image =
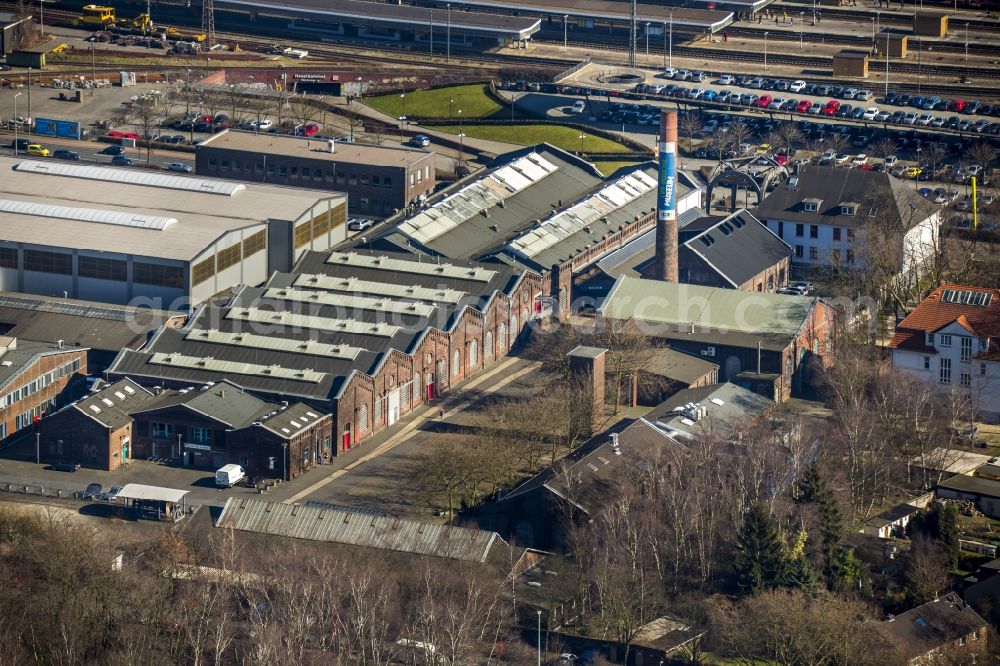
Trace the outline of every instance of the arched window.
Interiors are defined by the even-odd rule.
[[[512,341],[518,336],[519,330],[519,326],[518,317],[516,313],[511,313],[509,329],[510,329],[510,337]]]
[[[461,350],[455,350],[453,354],[452,369],[452,376],[457,376],[460,374],[461,366]]]
[[[497,351],[498,355],[501,355],[507,351],[507,337],[506,324],[500,323],[497,329]]]
[[[484,347],[484,356],[487,360],[493,358],[494,353],[493,346],[493,331],[487,330],[485,334]]]
[[[469,351],[469,367],[476,367],[479,362],[479,345],[478,340],[475,339],[471,341]]]
[[[563,312],[568,306],[567,295],[567,291],[565,287],[561,287],[559,291],[558,302],[556,306],[557,312]]]
[[[422,377],[421,377],[420,373],[415,373],[412,384],[412,396],[414,403],[420,402],[422,388],[421,381]]]
[[[377,396],[374,403],[374,413],[373,426],[377,427],[381,425],[383,420],[383,397]]]
[[[447,360],[443,358],[438,360],[437,367],[437,373],[439,380],[443,386],[444,381],[447,377]]]

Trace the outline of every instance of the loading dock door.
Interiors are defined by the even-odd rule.
[[[388,414],[387,414],[389,426],[393,425],[399,418],[400,408],[400,390],[398,388],[388,393],[387,398]]]

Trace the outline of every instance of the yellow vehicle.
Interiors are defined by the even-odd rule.
[[[68,44],[62,43],[52,49],[50,53],[53,55],[57,55],[62,53],[68,48]]]
[[[204,42],[207,38],[205,34],[181,30],[171,27],[167,27],[165,31],[167,38],[174,40],[186,40],[200,43]]]
[[[50,150],[38,144],[29,144],[26,149],[28,155],[44,157],[50,157]]]
[[[763,143],[756,147],[756,154],[761,155],[767,154],[772,152],[772,145],[767,143]]]
[[[152,32],[153,28],[153,24],[149,14],[143,12],[134,19],[129,22],[129,26],[135,32],[142,34],[146,34]]]
[[[82,9],[82,14],[76,18],[74,23],[78,27],[82,27],[94,29],[106,29],[116,25],[115,7],[91,5],[85,5]]]
[[[911,178],[916,178],[924,171],[920,167],[916,166],[909,166],[904,173],[906,177]]]

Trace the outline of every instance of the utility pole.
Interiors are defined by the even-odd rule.
[[[650,35],[649,30],[650,23],[646,22],[644,26],[645,28],[645,49],[647,60],[649,56],[649,39]]]
[[[633,68],[636,67],[636,57],[637,35],[638,24],[637,23],[637,0],[632,0],[631,6],[630,25],[629,43],[628,62],[628,66]]]
[[[563,17],[563,28],[564,36],[563,51],[567,51],[568,41],[568,15],[564,14]]]
[[[665,70],[667,66],[667,26],[665,22],[662,27],[662,32],[664,40],[663,55],[663,66]]]
[[[965,61],[968,61],[969,37],[969,25],[968,21],[965,25]]]
[[[672,69],[672,40],[673,18],[673,14],[671,10],[669,17],[669,42],[668,59],[669,57],[668,67]]]
[[[214,4],[212,0],[202,0],[203,7],[202,24],[202,30],[206,37],[206,44],[210,50],[215,44]]]
[[[447,53],[446,56],[446,61],[450,64],[450,42],[451,20],[451,8],[450,3],[446,5],[447,9],[447,23],[446,46]]]
[[[886,66],[885,87],[886,95],[888,95],[889,89],[889,38],[890,32],[887,28],[886,35],[886,45],[885,56]]]
[[[27,132],[30,136],[32,132],[33,120],[31,98],[31,91],[32,87],[31,80],[31,76],[32,68],[28,66],[27,71],[27,120],[28,118]]]
[[[541,639],[541,610],[536,610],[537,616],[537,640],[538,662],[538,666],[541,666],[542,662]]]

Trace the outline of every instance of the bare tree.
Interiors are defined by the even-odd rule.
[[[869,150],[873,156],[883,159],[888,156],[896,153],[897,147],[896,143],[887,137],[882,137],[870,144]]]
[[[146,143],[146,166],[150,166],[152,129],[159,126],[161,117],[161,110],[156,97],[149,95],[142,95],[132,104],[130,112],[140,129],[140,135]]]
[[[776,137],[776,144],[782,146],[785,150],[785,155],[791,155],[792,148],[803,139],[803,135],[796,122],[782,122],[775,128],[774,133]]]
[[[985,175],[989,175],[992,171],[993,165],[998,159],[998,150],[996,146],[993,142],[983,141],[976,141],[967,148],[964,153],[964,157],[970,162],[980,167]]]

